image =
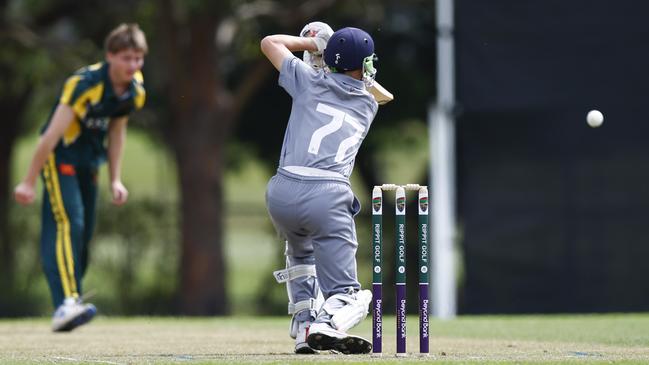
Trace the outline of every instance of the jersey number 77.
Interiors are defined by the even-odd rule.
[[[334,161],[338,163],[343,161],[346,153],[348,149],[356,145],[361,139],[365,129],[358,121],[357,119],[336,108],[319,102],[315,111],[328,115],[332,117],[331,122],[317,129],[313,134],[309,143],[308,152],[312,154],[317,155],[319,151],[322,140],[327,136],[334,133],[342,128],[343,123],[348,123],[355,129],[355,133],[351,136],[342,140],[338,148]]]

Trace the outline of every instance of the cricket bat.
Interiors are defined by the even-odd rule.
[[[391,93],[376,81],[374,81],[372,86],[368,90],[373,96],[379,105],[383,105],[393,100],[394,98],[393,94]]]

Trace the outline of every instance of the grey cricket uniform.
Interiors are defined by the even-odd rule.
[[[363,81],[341,74],[316,71],[296,57],[287,57],[283,62],[280,72],[279,83],[293,98],[292,108],[283,143],[278,171],[268,184],[266,195],[267,207],[274,225],[281,237],[287,240],[286,254],[288,265],[315,264],[318,282],[325,299],[334,294],[360,288],[357,278],[355,254],[358,246],[353,217],[360,211],[360,204],[352,192],[348,179],[352,171],[356,154],[369,129],[379,106],[366,90]],[[317,285],[313,277],[302,277],[291,281],[289,293],[293,303],[315,297]]]

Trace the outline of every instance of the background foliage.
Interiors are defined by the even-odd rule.
[[[274,171],[290,107],[290,98],[276,85],[277,74],[260,54],[258,43],[264,35],[275,33],[296,34],[307,21],[325,20],[335,28],[357,25],[373,34],[380,60],[378,80],[397,94],[397,101],[382,108],[360,152],[353,187],[367,207],[368,187],[379,181],[424,182],[427,157],[426,108],[433,95],[433,2],[359,1],[152,1],[34,1],[0,0],[0,113],[12,116],[0,125],[0,264],[1,277],[0,316],[48,313],[51,309],[45,281],[40,271],[39,248],[40,204],[25,208],[17,206],[10,199],[11,188],[22,178],[35,144],[38,128],[44,123],[64,79],[77,68],[102,59],[102,41],[107,32],[121,22],[138,22],[147,35],[151,50],[144,67],[147,101],[145,109],[131,118],[123,177],[132,194],[128,205],[118,209],[107,203],[104,180],[99,204],[97,231],[91,247],[91,262],[85,285],[104,314],[166,314],[285,313],[285,289],[272,281],[271,271],[283,266],[283,245],[275,236],[264,207],[264,185]],[[368,219],[359,217],[359,269],[364,286],[369,284],[366,244]],[[208,257],[210,271],[198,272],[192,262]]]

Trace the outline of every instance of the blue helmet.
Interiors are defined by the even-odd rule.
[[[326,65],[338,71],[349,71],[361,69],[365,58],[374,54],[374,44],[373,40],[369,34],[361,29],[351,27],[347,27],[336,31],[330,38],[324,51],[324,60]]]

